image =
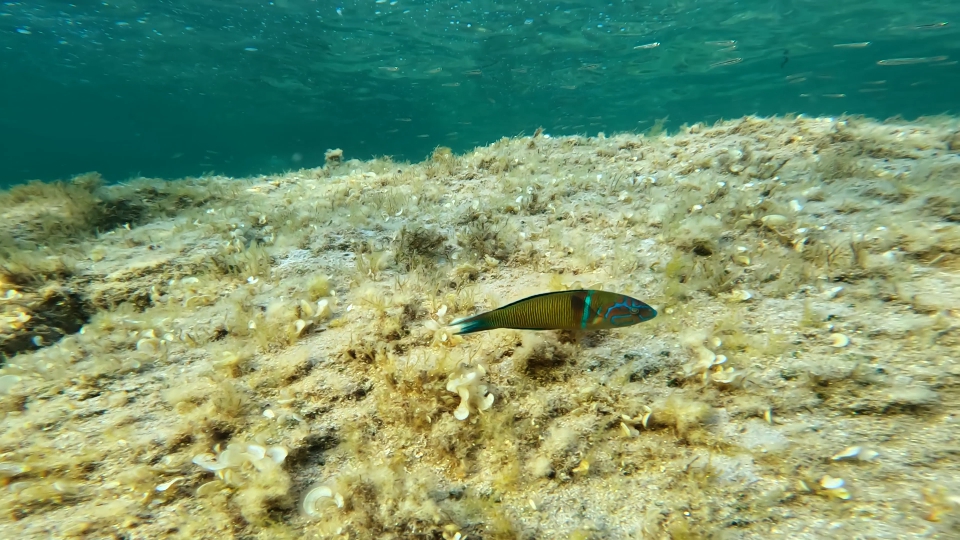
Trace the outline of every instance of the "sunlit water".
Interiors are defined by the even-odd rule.
[[[418,161],[437,145],[460,151],[543,126],[550,134],[643,131],[665,118],[666,127],[751,114],[863,114],[875,117],[930,115],[956,111],[959,4],[945,1],[855,0],[851,1],[797,0],[602,2],[594,1],[532,2],[385,0],[343,1],[287,0],[70,2],[51,0],[4,3],[0,8],[0,123],[0,185],[36,178],[51,179],[96,169],[115,182],[136,175],[176,177],[214,171],[237,176],[319,165],[327,148],[342,147],[348,158],[385,155]]]

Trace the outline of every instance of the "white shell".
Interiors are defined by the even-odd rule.
[[[776,214],[771,214],[761,218],[762,223],[769,228],[773,228],[782,226],[788,223],[788,218],[782,215]]]
[[[136,346],[136,350],[148,354],[156,354],[158,350],[159,339],[151,338],[144,338],[137,341]]]
[[[828,475],[824,475],[820,481],[821,486],[825,489],[832,490],[842,488],[844,485],[844,480],[840,478],[836,478]]]
[[[302,503],[302,509],[307,516],[315,518],[320,516],[325,506],[331,503],[335,504],[339,508],[343,508],[344,504],[344,499],[342,495],[333,491],[331,487],[325,485],[321,485],[313,488],[306,494]]]
[[[195,464],[209,471],[218,471],[228,467],[229,465],[219,462],[218,457],[208,453],[195,456],[192,461]]]
[[[161,484],[156,487],[156,491],[162,492],[166,491],[171,487],[177,483],[183,480],[183,477],[177,477],[165,483]]]
[[[747,290],[739,289],[741,290],[736,290],[730,293],[729,297],[731,301],[738,302],[744,302],[748,301],[752,299],[754,295],[751,291]]]
[[[862,450],[860,446],[850,446],[830,458],[835,461],[840,460],[853,458],[858,456]]]
[[[222,451],[218,457],[218,461],[226,467],[234,467],[242,465],[248,458],[248,457],[238,443],[231,443],[227,445],[226,450]]]
[[[840,295],[840,293],[844,290],[844,286],[836,286],[824,292],[823,296],[828,299],[833,299]]]
[[[306,514],[311,517],[318,517],[320,513],[319,503],[326,499],[332,499],[333,495],[332,489],[326,486],[318,486],[307,493],[301,506]]]
[[[282,464],[287,456],[288,452],[286,448],[278,446],[274,446],[269,448],[266,452],[266,456],[278,464]]]
[[[830,335],[831,342],[830,346],[836,348],[841,348],[845,347],[850,344],[850,340],[845,334],[835,333]]]
[[[256,445],[250,444],[252,445],[247,445],[247,453],[255,460],[259,460],[263,459],[266,455],[266,448]]]

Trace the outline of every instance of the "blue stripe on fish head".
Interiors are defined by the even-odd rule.
[[[636,321],[634,312],[630,302],[635,300],[627,296],[622,296],[619,300],[607,309],[603,316],[609,323],[615,326],[624,326],[634,324]]]
[[[612,312],[607,316],[607,320],[614,326],[628,326],[638,322],[637,317],[627,309],[623,308],[618,308],[616,311]]]

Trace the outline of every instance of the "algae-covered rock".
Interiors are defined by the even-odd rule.
[[[89,319],[90,307],[78,293],[72,290],[53,285],[45,287],[37,291],[9,289],[4,293],[4,301],[0,302],[0,357],[10,358],[22,352],[36,350],[54,343],[66,335],[78,332]]]

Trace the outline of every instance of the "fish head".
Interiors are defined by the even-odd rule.
[[[633,298],[627,297],[625,304],[629,310],[630,316],[634,319],[636,323],[647,321],[656,317],[657,316],[657,312],[654,308],[639,300]]]
[[[620,327],[634,325],[654,318],[657,314],[656,310],[642,301],[636,299],[622,294],[616,302],[601,309],[598,314],[606,320],[606,323],[614,327]]]

